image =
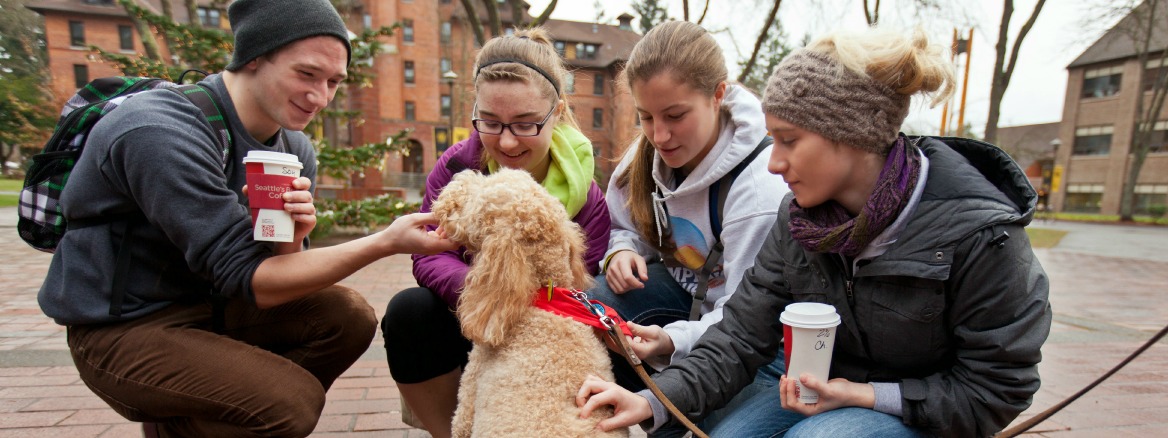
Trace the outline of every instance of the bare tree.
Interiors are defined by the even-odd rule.
[[[526,17],[526,11],[524,3],[524,0],[507,0],[510,7],[512,18],[512,25],[517,29],[525,27]]]
[[[685,21],[689,21],[689,4],[688,0],[684,0],[682,1],[683,7],[683,20]]]
[[[548,5],[542,13],[532,21],[531,26],[539,26],[546,22],[549,19],[550,15],[554,10],[557,4],[557,0],[551,0]]]
[[[880,0],[875,0],[873,7],[869,8],[869,0],[863,0],[863,4],[865,16],[867,22],[869,26],[876,24],[879,18]]]
[[[1164,47],[1163,36],[1168,34],[1168,0],[1146,0],[1135,6],[1129,5],[1117,7],[1119,11],[1128,11],[1125,18],[1120,21],[1114,29],[1129,37],[1144,76],[1137,93],[1136,118],[1130,143],[1131,163],[1121,192],[1120,221],[1133,221],[1135,206],[1134,193],[1141,171],[1151,147],[1159,143],[1155,141],[1156,124],[1160,118],[1168,89],[1168,47]]]
[[[484,34],[484,30],[480,21],[479,22],[477,11],[472,2],[474,0],[460,0],[467,15],[467,21],[471,28],[477,43],[480,46],[484,44],[486,39]]]
[[[992,144],[996,141],[1001,102],[1011,79],[1016,63],[1021,45],[1026,36],[1033,26],[1046,0],[1038,0],[1027,22],[1023,25],[1014,41],[1010,54],[1008,64],[1006,62],[1006,49],[1009,38],[1009,23],[1014,10],[1013,0],[1005,0],[999,28],[998,39],[996,46],[996,59],[992,79],[988,114],[985,130],[985,141]]]
[[[157,41],[154,36],[153,29],[148,23],[138,17],[132,10],[137,5],[133,5],[131,0],[119,0],[119,3],[125,8],[130,19],[141,39],[146,57],[151,60],[160,62],[162,58]]]
[[[711,0],[706,0],[705,5],[699,18],[696,23],[700,25],[704,20],[706,16],[709,9],[710,1]]]
[[[202,27],[203,23],[198,19],[198,6],[196,0],[183,0],[188,13],[188,17],[189,23],[192,27]],[[162,3],[169,3],[169,0],[162,0]]]
[[[752,52],[742,71],[737,79],[738,82],[744,82],[750,75],[756,63],[760,50],[767,39],[767,36],[777,15],[778,10],[782,0],[775,0],[773,6],[763,27],[760,32],[755,44]]]
[[[503,29],[499,14],[498,8],[495,0],[482,0],[482,3],[488,14],[488,23],[493,37],[503,34]]]

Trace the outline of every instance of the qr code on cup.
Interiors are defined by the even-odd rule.
[[[274,237],[275,233],[275,225],[261,225],[261,235],[264,237]]]

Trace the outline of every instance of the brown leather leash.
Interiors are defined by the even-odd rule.
[[[1117,372],[1165,336],[1168,332],[1168,326],[1166,326],[1126,358],[1114,367],[1079,391],[1053,406],[1027,420],[997,434],[994,438],[1012,438],[1027,431],[1053,415],[1092,389]]]
[[[706,434],[684,415],[662,392],[645,371],[641,361],[632,350],[628,341],[617,322],[589,301],[586,294],[581,291],[574,291],[573,297],[592,312],[599,320],[610,340],[620,348],[620,353],[629,363],[649,389],[674,417],[681,421],[683,425],[692,432],[695,438],[709,438]]]

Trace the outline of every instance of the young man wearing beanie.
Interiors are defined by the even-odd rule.
[[[273,436],[306,436],[314,430],[331,383],[369,347],[377,323],[373,310],[358,292],[333,284],[373,261],[394,253],[432,253],[455,249],[454,243],[427,234],[423,227],[434,222],[429,215],[403,216],[383,232],[333,247],[303,251],[302,241],[315,224],[312,191],[317,170],[313,148],[301,130],[329,103],[345,76],[350,54],[348,32],[340,16],[326,0],[236,0],[227,10],[235,37],[235,54],[226,72],[209,76],[199,84],[212,94],[226,120],[231,138],[226,165],[214,130],[198,107],[169,89],[141,92],[101,119],[93,130],[61,201],[70,223],[89,221],[97,224],[68,231],[59,245],[38,298],[43,312],[68,328],[68,344],[83,381],[124,418],[147,423],[147,434],[200,437]],[[294,243],[255,242],[245,192],[244,157],[252,150],[292,153],[305,165],[301,176],[283,198],[296,223]],[[129,268],[115,274],[115,256],[125,245]],[[111,221],[98,219],[114,215],[140,218]],[[226,305],[212,305],[212,297],[225,297]]]

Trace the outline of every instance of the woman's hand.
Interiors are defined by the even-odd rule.
[[[674,353],[675,347],[669,334],[658,325],[642,326],[628,321],[627,324],[634,337],[631,341],[630,346],[639,358],[643,360],[650,357],[663,356],[669,357]]]
[[[621,250],[611,256],[606,273],[606,281],[609,287],[614,293],[622,294],[630,290],[644,288],[644,281],[648,280],[646,261],[643,257],[631,250]]]
[[[823,382],[809,373],[804,373],[799,377],[804,386],[819,393],[819,403],[807,404],[799,401],[799,389],[794,379],[790,379],[786,376],[781,376],[779,389],[781,393],[782,408],[808,416],[844,407],[861,407],[870,409],[874,407],[875,399],[875,392],[872,386],[868,384],[851,382],[843,378],[838,378]]]
[[[600,421],[597,426],[600,430],[605,432],[620,428],[630,427],[652,417],[652,411],[648,400],[627,390],[612,382],[608,382],[590,374],[585,380],[576,397],[576,405],[581,408],[580,418],[588,418],[595,409],[608,405],[614,406],[614,417]]]

